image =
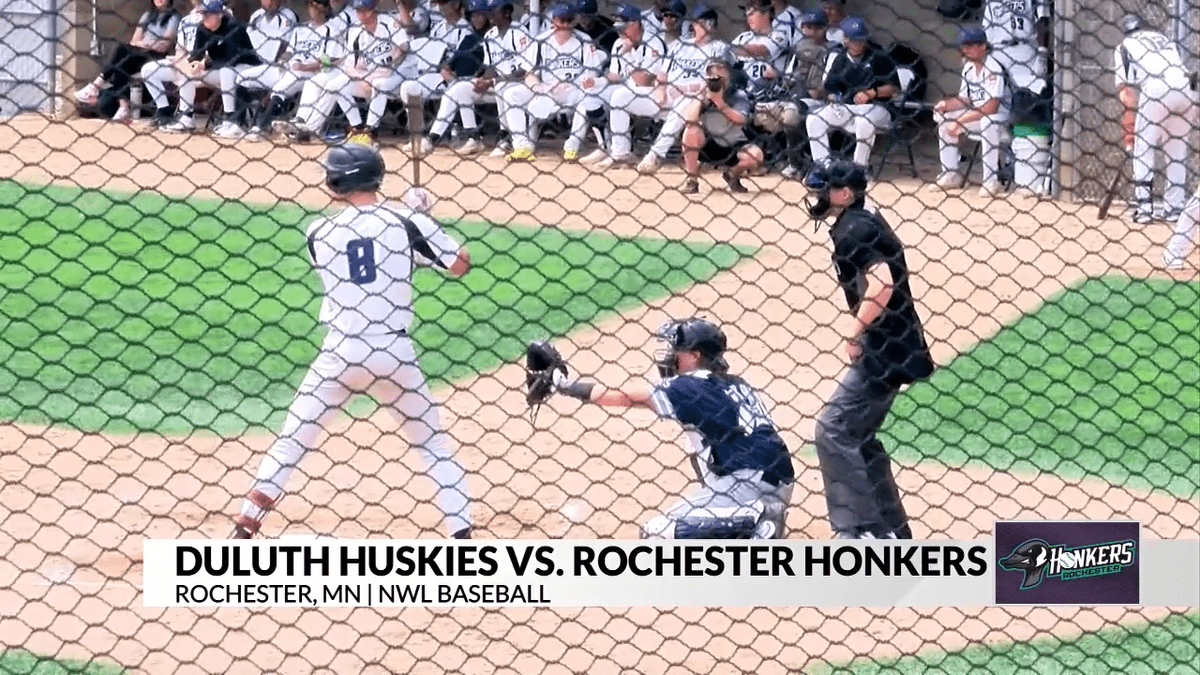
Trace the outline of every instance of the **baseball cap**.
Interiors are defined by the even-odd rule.
[[[469,0],[467,8],[469,12],[476,13],[490,11],[490,0]]]
[[[596,0],[578,0],[576,4],[577,14],[590,16],[598,14],[598,5]]]
[[[716,10],[703,5],[698,5],[693,9],[692,16],[693,20],[711,20],[716,21],[718,18],[718,14]]]
[[[488,6],[491,11],[497,11],[506,7],[513,8],[515,7],[513,0],[490,0]]]
[[[352,9],[358,10],[359,9],[366,9],[371,10],[376,9],[377,4],[377,0],[351,0],[350,4]]]
[[[685,2],[682,0],[670,0],[667,4],[663,11],[664,14],[671,14],[681,18],[687,14],[687,10]]]
[[[331,6],[330,0],[307,0],[307,3],[320,5],[327,8]]]
[[[867,40],[870,34],[865,22],[861,17],[848,17],[840,24],[840,28],[843,32],[846,39],[857,40]]]
[[[1141,28],[1143,24],[1143,20],[1141,16],[1134,14],[1129,14],[1124,17],[1122,23],[1123,29],[1126,34],[1131,33]]]
[[[642,17],[642,11],[635,5],[629,3],[625,3],[620,5],[615,15],[615,20],[619,22],[641,21]]]
[[[813,10],[802,13],[800,24],[802,25],[815,25],[824,27],[827,26],[828,22],[825,12]]]
[[[552,19],[567,18],[574,18],[576,14],[575,9],[566,3],[557,3],[552,5],[549,11],[549,14]]]
[[[986,44],[988,41],[986,33],[981,27],[973,26],[969,26],[961,29],[958,39],[959,46],[970,44]]]
[[[220,14],[225,12],[225,6],[223,0],[204,0],[201,5],[201,12],[207,14]]]

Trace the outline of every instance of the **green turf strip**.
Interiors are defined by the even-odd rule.
[[[85,661],[70,659],[60,659],[37,655],[22,649],[7,649],[0,652],[0,675],[121,675],[127,671],[113,664],[107,664],[96,661]]]
[[[174,200],[148,191],[130,195],[60,187],[36,187],[0,181],[0,208],[0,419],[68,425],[79,429],[118,432],[148,430],[175,435],[200,429],[230,435],[252,428],[276,428],[323,335],[316,322],[320,284],[307,259],[303,229],[318,214],[295,206],[264,207],[228,201]],[[567,234],[557,229],[458,222],[447,225],[454,236],[468,242],[475,267],[462,281],[425,268],[416,275],[415,336],[423,370],[437,386],[518,358],[530,338],[558,335],[670,294],[732,266],[751,251],[728,245],[617,237],[600,232]]]
[[[1090,675],[1195,675],[1200,668],[1197,664],[1200,659],[1200,613],[1187,615],[1173,615],[1156,622],[1105,628],[1100,631],[1062,638],[1049,635],[1021,643],[978,644],[950,652],[934,649],[919,654],[890,659],[861,659],[839,666],[823,665],[804,669],[812,675],[1063,675],[1076,673]]]
[[[1182,498],[1197,499],[1200,485],[1200,284],[1109,277],[1088,280],[1063,292],[938,370],[929,380],[913,386],[898,398],[884,430],[884,442],[902,462],[933,459],[953,465],[980,464],[1018,473],[1046,472],[1068,479],[1091,477],[1139,489],[1166,491]]]

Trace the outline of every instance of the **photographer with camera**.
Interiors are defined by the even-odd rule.
[[[699,192],[699,172],[702,163],[726,167],[722,175],[731,192],[742,193],[747,191],[739,179],[763,165],[763,151],[758,146],[751,144],[744,131],[744,126],[750,121],[751,105],[746,95],[734,86],[731,68],[723,59],[710,59],[705,68],[706,91],[684,112],[685,128],[682,138],[684,167],[688,177],[682,191],[685,195]]]

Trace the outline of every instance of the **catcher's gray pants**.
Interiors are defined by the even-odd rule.
[[[752,538],[782,538],[786,508],[790,504],[793,487],[793,482],[775,486],[762,480],[762,471],[740,470],[725,476],[706,475],[703,483],[686,492],[676,504],[643,525],[641,535],[644,539],[675,539],[678,525],[698,526],[703,530],[706,522],[738,520],[751,517],[759,525]]]
[[[876,436],[899,390],[869,376],[857,365],[852,365],[818,418],[815,446],[824,480],[830,522],[835,534],[856,537],[866,533],[882,539],[894,534],[896,538],[907,539],[912,536],[891,469],[891,460]]]

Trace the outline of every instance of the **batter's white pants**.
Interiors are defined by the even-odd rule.
[[[1046,84],[1047,61],[1044,55],[1040,54],[1034,44],[1026,42],[1010,45],[994,46],[990,53],[1008,73],[1009,81],[1015,87],[1028,89],[1037,94],[1041,94]]]
[[[750,516],[772,523],[769,534],[764,531],[756,533],[755,538],[781,538],[786,509],[792,499],[793,483],[776,486],[761,481],[762,471],[740,470],[725,476],[709,476],[702,485],[694,487],[687,491],[676,504],[643,525],[641,535],[645,539],[676,539],[676,526],[681,520],[696,521],[714,520],[721,521]]]
[[[317,134],[321,133],[328,118],[336,105],[346,112],[350,125],[359,126],[361,121],[354,98],[368,98],[371,93],[370,80],[391,73],[386,69],[379,69],[363,76],[353,76],[340,69],[334,69],[316,74],[306,82],[302,90],[297,118],[308,131]],[[357,124],[349,116],[352,109],[357,118]]]
[[[1175,225],[1173,234],[1166,248],[1164,255],[1164,262],[1169,266],[1179,263],[1186,257],[1200,230],[1200,186],[1195,193],[1183,208]]]
[[[1136,201],[1147,205],[1151,200],[1151,186],[1156,160],[1156,150],[1161,150],[1166,159],[1165,176],[1167,185],[1163,200],[1168,208],[1176,211],[1182,208],[1186,197],[1185,184],[1187,173],[1188,135],[1197,123],[1197,109],[1191,91],[1144,86],[1139,95],[1133,152],[1133,177]]]
[[[316,75],[320,71],[308,72],[302,72],[276,65],[261,65],[247,68],[238,77],[237,86],[252,90],[270,90],[271,94],[285,99],[301,92],[306,81]]]
[[[447,83],[440,73],[426,73],[413,78],[407,78],[400,74],[395,73],[370,80],[373,93],[370,99],[368,111],[367,126],[374,128],[378,126],[385,112],[388,98],[397,98],[406,102],[413,96],[417,96],[423,102],[436,92],[444,88]],[[348,120],[352,126],[357,126],[362,122],[355,106],[353,113],[347,111]]]
[[[610,125],[612,147],[610,153],[615,160],[627,160],[632,151],[632,140],[630,135],[631,115],[661,119],[664,123],[651,149],[651,153],[663,158],[679,139],[686,124],[684,113],[692,101],[704,91],[704,80],[693,80],[659,88],[627,85],[619,87],[611,94]]]
[[[241,65],[221,68],[207,71],[198,78],[187,78],[179,85],[180,109],[180,117],[189,117],[193,115],[195,96],[198,84],[203,84],[218,88],[222,97],[223,110],[226,115],[232,115],[236,109],[236,87],[239,74],[251,66]]]
[[[853,134],[857,140],[853,161],[864,166],[868,164],[877,132],[888,127],[891,117],[884,105],[872,103],[859,105],[835,103],[824,106],[807,116],[806,123],[813,161],[819,161],[829,156],[830,152],[829,134],[832,129],[839,129]]]
[[[438,403],[432,396],[421,371],[410,339],[401,335],[349,336],[330,330],[318,355],[300,386],[277,439],[258,468],[254,489],[274,501],[282,494],[284,485],[306,451],[314,449],[320,436],[354,393],[370,394],[396,419],[409,444],[417,448],[429,468],[429,475],[437,485],[436,500],[451,534],[471,525],[464,469],[454,458],[449,439],[441,424]],[[386,473],[378,477],[385,483],[389,482]]]
[[[982,148],[982,176],[984,184],[997,180],[1000,158],[1000,153],[1005,121],[998,120],[993,116],[986,116],[978,120],[964,124],[967,133],[978,134]],[[959,171],[960,165],[959,143],[966,135],[961,133],[956,139],[948,134],[950,123],[967,113],[966,109],[934,114],[938,127],[939,151],[943,174]]]
[[[431,134],[444,136],[456,114],[460,116],[464,131],[470,136],[478,132],[478,121],[474,107],[486,97],[489,92],[475,93],[473,78],[451,82],[442,94],[436,117],[431,129]],[[495,85],[495,98],[501,124],[507,131],[503,92],[518,83],[508,82],[500,82]]]
[[[166,84],[170,83],[180,87],[187,78],[177,67],[173,59],[161,59],[144,64],[141,70],[143,80],[157,108],[162,109],[168,107],[169,103],[166,91]]]
[[[505,114],[514,149],[533,149],[537,125],[564,110],[574,110],[584,99],[586,95],[583,89],[575,82],[561,82],[553,84],[539,84],[532,88],[522,83],[506,88],[503,93],[506,110]]]
[[[611,106],[612,95],[623,86],[611,83],[606,80],[597,80],[596,86],[589,90],[585,90],[583,99],[576,107],[573,114],[570,134],[564,145],[564,150],[571,151],[578,151],[591,127],[593,117],[599,111]]]

